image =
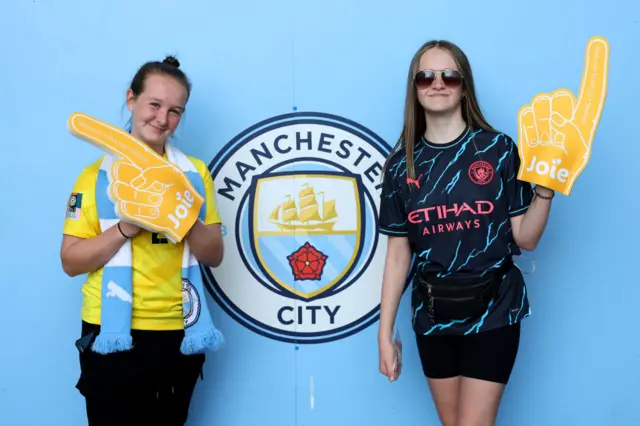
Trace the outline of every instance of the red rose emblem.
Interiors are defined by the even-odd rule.
[[[287,257],[294,276],[296,280],[321,280],[322,273],[328,257],[307,242],[296,251]]]

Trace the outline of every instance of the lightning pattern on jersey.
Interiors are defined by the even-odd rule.
[[[404,147],[393,152],[383,176],[379,222],[379,232],[385,235],[407,237],[416,259],[416,273],[431,273],[440,278],[452,279],[469,276],[483,277],[502,267],[520,252],[512,233],[511,219],[526,212],[532,198],[531,184],[516,179],[520,163],[516,143],[507,134],[479,129],[466,129],[457,139],[445,144],[434,144],[421,137],[414,146],[414,179],[408,179],[408,167]],[[483,316],[430,324],[423,300],[412,301],[411,319],[415,332],[423,334],[471,334],[518,322],[531,314],[524,280],[518,267],[511,267],[502,277],[498,292],[489,302]],[[414,281],[412,292],[420,291]]]

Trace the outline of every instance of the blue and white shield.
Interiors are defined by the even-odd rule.
[[[306,173],[295,172],[275,173],[264,176],[255,176],[252,187],[256,189],[249,196],[251,217],[249,220],[251,247],[260,269],[273,285],[285,292],[306,300],[323,297],[333,292],[354,267],[362,250],[363,218],[361,183],[359,177],[345,173],[315,171]]]

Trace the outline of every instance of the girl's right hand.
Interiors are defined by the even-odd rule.
[[[382,374],[388,377],[391,382],[395,381],[399,375],[399,371],[398,366],[394,366],[395,350],[393,343],[390,338],[385,338],[379,339],[378,345],[379,347],[379,369]],[[398,363],[401,361],[398,359]]]

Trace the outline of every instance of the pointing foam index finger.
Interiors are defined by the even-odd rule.
[[[73,113],[68,120],[68,125],[69,129],[74,135],[91,143],[103,150],[114,154],[144,169],[145,168],[157,165],[165,164],[164,160],[152,150],[143,143],[135,138],[127,132],[123,130],[83,113]]]
[[[607,91],[608,82],[609,60],[609,44],[603,37],[594,37],[589,40],[586,49],[585,63],[575,115],[575,122],[580,128],[594,130],[602,112]]]

